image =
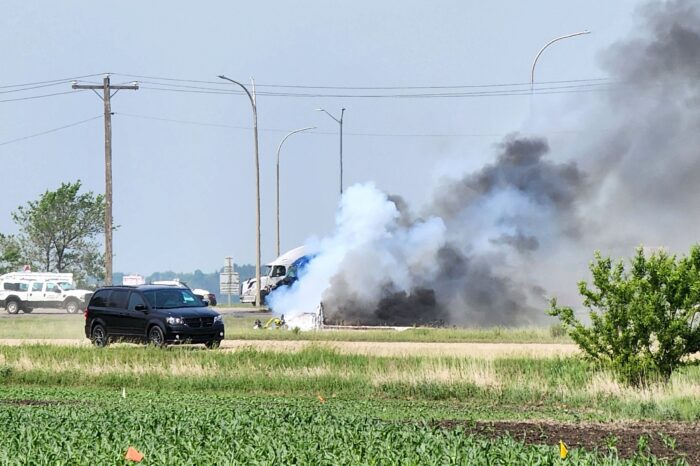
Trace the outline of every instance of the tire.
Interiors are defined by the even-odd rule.
[[[160,326],[154,325],[149,329],[148,336],[148,344],[156,347],[161,348],[165,346],[165,336],[163,331]]]
[[[221,343],[221,340],[211,340],[205,343],[206,348],[211,350],[219,348]]]
[[[71,299],[66,302],[64,307],[65,307],[66,312],[70,314],[74,314],[78,312],[80,307],[79,302],[75,300]]]
[[[13,299],[6,302],[6,311],[10,314],[16,314],[19,312],[20,308],[20,303]]]
[[[106,330],[104,326],[100,324],[96,324],[93,328],[91,334],[91,338],[92,342],[96,347],[101,348],[106,347],[109,343],[109,338]]]

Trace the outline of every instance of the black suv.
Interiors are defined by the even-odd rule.
[[[93,295],[85,311],[85,334],[98,347],[106,346],[111,340],[116,340],[146,342],[159,347],[174,343],[204,343],[209,349],[218,347],[224,336],[224,327],[222,316],[210,309],[188,288],[179,286],[143,285],[139,286],[119,286],[98,288]]]

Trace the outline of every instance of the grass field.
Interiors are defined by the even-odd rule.
[[[570,339],[556,331],[556,328],[489,328],[485,329],[463,328],[418,328],[401,331],[391,330],[338,330],[302,332],[296,332],[289,330],[256,330],[252,328],[256,318],[264,321],[270,317],[266,313],[241,316],[225,316],[226,338],[244,340],[293,340],[316,341],[361,341],[412,342],[487,342],[510,343],[570,343]],[[26,316],[21,314],[17,316],[0,318],[0,339],[77,339],[84,338],[84,321],[82,316],[70,315],[32,315]]]
[[[123,464],[126,447],[134,446],[145,454],[144,464],[560,464],[595,465],[700,464],[700,365],[677,371],[668,385],[652,384],[642,389],[628,388],[574,353],[575,347],[555,329],[430,329],[298,332],[287,330],[252,330],[252,322],[261,315],[226,315],[227,339],[218,352],[196,347],[171,347],[164,350],[120,343],[103,349],[92,348],[84,338],[82,316],[55,315],[3,317],[0,323],[0,368],[0,464]],[[571,448],[567,460],[559,459],[558,440],[565,440]],[[28,338],[45,339],[56,344],[23,344]]]
[[[290,353],[247,348],[229,352],[182,348],[159,349],[122,345],[105,348],[26,345],[0,348],[0,464],[43,464],[119,464],[128,445],[145,452],[147,464],[662,464],[634,434],[615,431],[596,444],[599,450],[573,448],[566,462],[559,459],[556,439],[544,437],[546,425],[533,424],[534,433],[525,439],[504,433],[475,432],[477,424],[488,420],[562,423],[588,433],[587,423],[625,420],[700,421],[700,367],[691,367],[675,375],[670,385],[634,390],[620,386],[608,375],[578,358],[505,358],[492,360],[458,357],[390,357],[344,354],[320,346]],[[681,448],[685,427],[697,424],[674,425],[675,433],[663,434],[665,424],[647,426],[658,446],[662,440],[674,445],[664,455],[683,465]],[[616,446],[617,438],[632,434],[631,450]]]
[[[475,405],[486,406],[501,418],[518,416],[565,419],[609,420],[613,418],[700,421],[700,367],[689,367],[675,374],[670,384],[647,387],[643,390],[630,389],[618,384],[609,374],[597,370],[590,364],[578,358],[504,358],[491,360],[459,357],[387,357],[340,353],[323,347],[310,347],[299,352],[287,353],[246,348],[231,352],[209,351],[192,348],[173,348],[166,350],[128,346],[97,350],[89,347],[0,346],[0,380],[3,384],[48,386],[157,389],[179,391],[221,391],[252,395],[288,395],[310,397],[321,394],[342,399],[441,401],[449,403],[466,403],[468,409],[460,411],[469,414]],[[509,416],[506,411],[517,406],[517,410]]]

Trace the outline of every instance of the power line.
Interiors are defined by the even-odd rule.
[[[30,100],[49,97],[60,95],[70,94],[78,92],[85,92],[80,90],[75,91],[74,89],[70,91],[66,91],[54,93],[46,94],[17,98],[0,100],[0,103],[17,101]]]
[[[338,86],[316,85],[272,84],[260,84],[256,83],[256,87],[287,88],[312,89],[351,90],[407,90],[430,89],[449,89],[472,88],[506,87],[523,86],[530,86],[531,82],[521,82],[517,83],[493,83],[472,85],[440,85],[418,86]],[[221,86],[226,86],[226,84],[216,81],[189,79],[182,79],[167,77],[152,76],[128,74],[114,73],[115,76],[121,76],[129,78],[146,79],[165,81],[193,83],[208,84],[213,84]],[[562,84],[609,81],[609,78],[590,78],[584,79],[549,81],[538,82],[534,84]]]
[[[70,81],[75,80],[97,76],[104,74],[105,73],[99,73],[97,74],[93,74],[73,77],[56,79],[52,80],[33,82],[17,84],[5,85],[0,86],[0,89],[9,88],[31,86],[44,84],[55,83],[65,83]]]
[[[470,85],[392,86],[318,86],[287,84],[264,84],[256,86],[270,88],[271,90],[258,92],[259,96],[300,98],[353,98],[368,99],[377,98],[381,99],[430,98],[460,98],[513,96],[524,95],[593,92],[604,91],[615,84],[607,78],[591,78],[583,79],[538,82],[541,87],[529,90],[530,83],[493,83]],[[243,94],[239,91],[225,88],[226,84],[213,81],[115,73],[115,76],[135,78],[152,79],[157,81],[143,81],[144,89],[163,92],[197,93],[206,94]],[[45,87],[49,87],[100,75],[93,74],[67,78],[1,86],[0,94],[26,91]],[[375,93],[335,93],[313,92],[295,92],[274,89],[307,89],[361,91],[373,90],[378,91],[443,90],[451,92]],[[0,103],[7,102],[38,99],[71,93],[68,91],[0,100]],[[211,86],[201,86],[179,83],[207,84]],[[458,89],[485,89],[464,92]]]
[[[35,89],[42,88],[51,87],[61,85],[66,83],[66,81],[60,81],[60,82],[45,84],[19,88],[7,90],[0,91],[0,94],[5,94],[9,93],[22,92]]]
[[[533,92],[528,89],[514,89],[502,91],[462,92],[440,93],[387,94],[332,94],[310,93],[272,92],[267,91],[257,92],[257,96],[280,97],[307,98],[356,98],[369,99],[373,98],[388,99],[427,98],[464,98],[487,97],[518,96],[577,93],[600,92],[610,90],[600,86],[611,86],[608,84],[589,84],[585,85],[552,87],[535,89]],[[143,89],[164,92],[173,92],[199,94],[241,94],[240,91],[218,89],[212,88],[194,89],[142,86]]]
[[[241,91],[227,90],[218,88],[178,84],[164,83],[153,81],[139,81],[140,84],[150,84],[158,86],[164,86],[168,88],[204,90],[211,91],[215,93],[232,93],[241,94]],[[605,86],[614,84],[610,82],[590,82],[585,84],[573,84],[566,86],[539,87],[534,89],[539,91],[546,90],[570,89]],[[521,84],[522,89],[515,88],[497,91],[484,91],[470,92],[469,94],[485,93],[518,92],[532,92],[529,83],[527,85]],[[277,91],[274,95],[281,94],[290,95],[310,95],[304,94]],[[440,93],[424,94],[426,93],[417,95],[452,95],[456,93]],[[257,93],[261,95],[273,95],[269,90]],[[391,96],[406,96],[414,94],[391,94]],[[479,86],[470,86],[475,88]]]
[[[51,133],[83,124],[88,122],[102,117],[102,115],[98,115],[93,117],[83,120],[66,125],[26,136],[2,142],[0,142],[0,146],[1,146],[21,141],[45,135]]]
[[[368,137],[426,137],[430,138],[449,137],[500,137],[506,133],[388,133],[366,132],[344,132],[344,135]],[[116,112],[115,115],[141,119],[183,124],[208,127],[214,127],[230,129],[234,129],[250,131],[252,127],[228,125],[219,123],[203,122],[146,115],[128,113]],[[287,133],[289,129],[273,128],[260,128],[259,131],[264,132]],[[307,134],[324,135],[331,135],[336,136],[338,132],[324,131],[308,131]],[[561,133],[571,133],[576,131],[553,131],[548,134]]]

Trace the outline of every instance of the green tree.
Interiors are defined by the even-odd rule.
[[[21,250],[19,241],[13,236],[0,234],[0,274],[2,274],[14,271],[22,264]]]
[[[609,257],[602,257],[598,251],[590,267],[593,277],[592,288],[584,281],[579,282],[579,291],[583,298],[583,303],[590,313],[591,326],[586,326],[577,319],[572,308],[557,306],[556,298],[551,301],[550,314],[559,318],[573,339],[588,357],[614,372],[621,381],[638,386],[657,380],[667,381],[675,370],[688,362],[687,356],[700,350],[700,246],[692,246],[688,257],[677,258],[662,251],[656,252],[647,257],[639,247],[627,271],[623,260],[613,264]]]
[[[28,202],[26,206],[21,206],[11,215],[20,228],[19,238],[23,255],[27,261],[40,270],[60,272],[73,272],[78,280],[84,280],[88,277],[101,279],[104,275],[103,256],[99,251],[98,235],[104,232],[104,222],[105,203],[103,195],[96,195],[92,192],[80,193],[81,182],[64,183],[55,191],[46,191],[38,200]]]

